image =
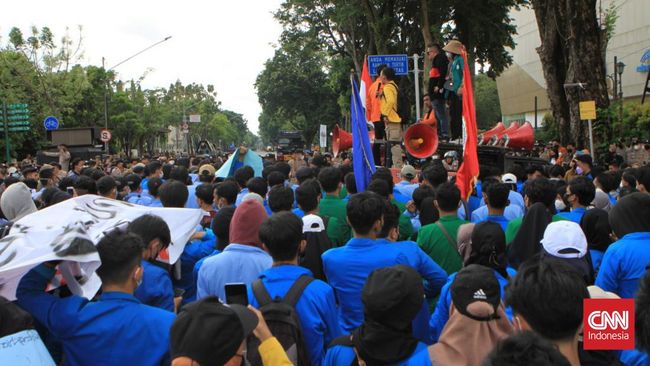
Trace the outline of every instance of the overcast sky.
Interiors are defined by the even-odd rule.
[[[191,83],[213,84],[223,107],[244,114],[251,131],[258,133],[258,118],[261,111],[253,84],[265,61],[273,55],[273,44],[277,43],[281,28],[270,13],[279,8],[281,0],[230,1],[226,0],[201,1],[195,0],[173,1],[132,0],[94,1],[69,0],[63,1],[26,0],[3,2],[0,18],[0,34],[3,44],[7,43],[9,30],[15,26],[21,28],[25,37],[29,36],[31,26],[49,26],[57,39],[64,35],[66,26],[75,40],[78,36],[77,25],[83,26],[83,47],[85,56],[82,64],[101,65],[102,56],[106,58],[106,66],[110,67],[167,36],[172,38],[116,68],[120,79],[138,78],[149,68],[153,69],[142,83],[145,88],[165,87],[179,79],[184,85]]]

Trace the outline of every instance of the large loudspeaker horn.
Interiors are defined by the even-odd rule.
[[[414,158],[428,158],[436,152],[438,145],[438,140],[437,131],[433,128],[424,124],[420,123],[413,125],[406,130],[404,142],[406,149]]]
[[[479,135],[479,145],[481,145],[485,144],[489,142],[491,137],[497,134],[502,134],[505,129],[506,129],[505,125],[501,122],[498,122],[493,128]]]
[[[504,135],[504,146],[516,149],[521,149],[532,150],[534,143],[534,130],[530,122],[526,122],[515,131]]]
[[[346,131],[341,129],[337,124],[332,132],[332,148],[335,158],[340,151],[344,151],[352,147],[352,134]]]
[[[495,146],[502,144],[503,138],[506,134],[509,134],[517,130],[520,126],[518,122],[512,122],[505,130],[492,136],[490,140],[490,145]]]

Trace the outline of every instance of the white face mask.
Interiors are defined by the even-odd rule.
[[[583,173],[583,169],[578,166],[577,168],[576,166],[576,172],[579,176],[580,175]]]
[[[566,205],[563,200],[559,199],[556,199],[555,201],[555,205],[556,211],[560,212],[566,209]]]

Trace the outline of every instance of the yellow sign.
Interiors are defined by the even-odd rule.
[[[581,120],[595,120],[596,118],[596,108],[595,101],[591,100],[592,101],[584,101],[579,103],[580,117]]]

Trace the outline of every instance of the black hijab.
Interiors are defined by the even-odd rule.
[[[419,216],[422,228],[423,226],[436,222],[439,218],[439,213],[437,209],[434,204],[434,197],[427,197],[422,200]]]
[[[589,249],[599,250],[603,252],[607,250],[612,241],[610,237],[611,229],[609,222],[609,215],[604,209],[594,208],[586,211],[581,220],[580,225],[586,237]]]
[[[650,232],[650,194],[637,192],[627,195],[617,202],[611,210],[609,216],[609,222],[613,232],[619,239],[630,233],[643,232]]]
[[[519,265],[539,253],[541,246],[540,242],[543,237],[546,228],[552,220],[552,216],[544,205],[540,202],[531,205],[524,217],[521,225],[517,234],[513,240],[509,245],[507,249],[507,256],[509,265],[514,268],[518,268]]]
[[[500,273],[503,277],[507,279],[508,275],[506,271],[507,260],[506,253],[505,235],[500,225],[493,222],[486,221],[478,224],[474,227],[471,238],[471,252],[469,258],[465,261],[465,266],[476,264],[488,267],[493,269]]]

